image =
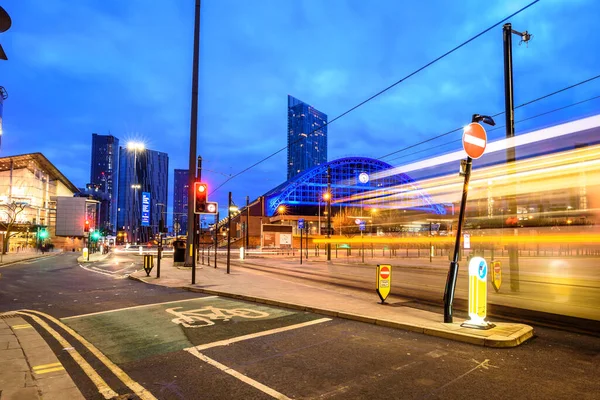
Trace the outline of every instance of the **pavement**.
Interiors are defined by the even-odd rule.
[[[0,365],[0,400],[63,399],[67,396],[72,400],[83,399],[83,397],[66,371],[46,342],[34,327],[16,313],[8,312],[0,315]],[[61,252],[51,252],[43,253],[34,251],[4,254],[0,263],[0,268],[24,261],[57,255]]]
[[[182,288],[191,291],[239,299],[284,307],[406,330],[487,347],[515,347],[534,336],[533,328],[526,324],[497,322],[495,327],[485,330],[461,327],[464,320],[454,317],[454,323],[444,323],[442,314],[412,307],[411,299],[390,295],[386,300],[386,304],[381,304],[374,289],[372,294],[339,286],[307,282],[298,282],[283,275],[279,277],[271,273],[232,267],[230,275],[226,273],[223,262],[216,268],[201,264],[197,268],[195,285],[191,284],[191,268],[173,266],[173,258],[162,258],[161,264],[160,278],[156,278],[157,260],[149,278],[143,269],[130,274],[129,278],[151,284]],[[277,259],[265,259],[260,262],[277,264]]]
[[[76,400],[84,398],[67,372],[46,342],[33,326],[15,313],[0,314],[0,365],[0,398],[4,400],[65,399]]]

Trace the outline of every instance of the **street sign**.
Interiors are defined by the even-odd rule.
[[[150,212],[151,196],[149,192],[142,192],[142,199],[141,220],[141,226],[150,226]]]
[[[463,245],[464,249],[470,249],[470,234],[466,233],[463,236],[464,240],[463,241]]]
[[[481,124],[477,123],[471,123],[464,128],[462,140],[463,147],[468,156],[473,159],[477,159],[481,157],[485,150],[487,143],[487,137],[486,132],[484,128]]]
[[[366,221],[361,221],[359,225],[359,229],[360,231],[364,231],[366,228]]]
[[[218,210],[218,203],[216,202],[206,202],[206,211],[199,214],[217,214]]]
[[[377,265],[377,286],[376,291],[379,296],[381,300],[381,304],[385,304],[385,300],[388,296],[391,290],[391,265],[387,264]]]
[[[305,220],[303,219],[298,219],[298,229],[300,229],[300,230],[304,229],[305,225],[304,224]]]
[[[357,218],[356,220],[355,218],[355,224],[359,225],[361,222],[361,220]]]
[[[486,261],[481,257],[473,257],[469,263],[468,269],[469,279],[468,311],[469,319],[460,326],[478,329],[489,329],[496,326],[484,320],[487,314],[487,281],[488,267]]]
[[[494,288],[496,292],[499,292],[500,287],[502,282],[501,265],[500,261],[494,261],[491,263],[492,283]]]

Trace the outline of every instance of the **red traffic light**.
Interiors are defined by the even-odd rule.
[[[90,228],[90,222],[89,220],[85,220],[84,227],[84,232],[89,232]]]
[[[199,213],[205,213],[206,211],[208,188],[208,184],[200,182],[194,182],[194,212],[198,214]]]

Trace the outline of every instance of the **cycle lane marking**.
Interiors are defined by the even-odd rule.
[[[135,309],[154,306],[166,304],[177,303],[198,300],[204,300],[216,298],[219,296],[206,296],[204,297],[197,297],[189,299],[177,300],[173,300],[164,302],[148,304],[128,307],[115,309],[91,313],[72,316],[66,317],[61,318],[61,320],[68,320],[72,319],[85,317],[98,315],[112,313],[122,311]]]
[[[301,328],[325,322],[331,321],[331,318],[323,318],[315,320],[309,321],[302,323],[269,330],[245,335],[200,345],[184,349],[186,351],[190,352],[191,349],[195,349],[199,351],[214,347],[222,346],[226,346],[230,344],[238,342],[255,338],[279,333],[287,331]]]

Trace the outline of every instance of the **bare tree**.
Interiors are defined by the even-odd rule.
[[[5,217],[3,223],[6,233],[3,243],[2,250],[2,254],[6,254],[10,238],[14,237],[18,232],[16,229],[16,226],[19,215],[25,210],[29,203],[23,202],[14,202],[6,204],[0,206],[3,208],[0,212]]]

